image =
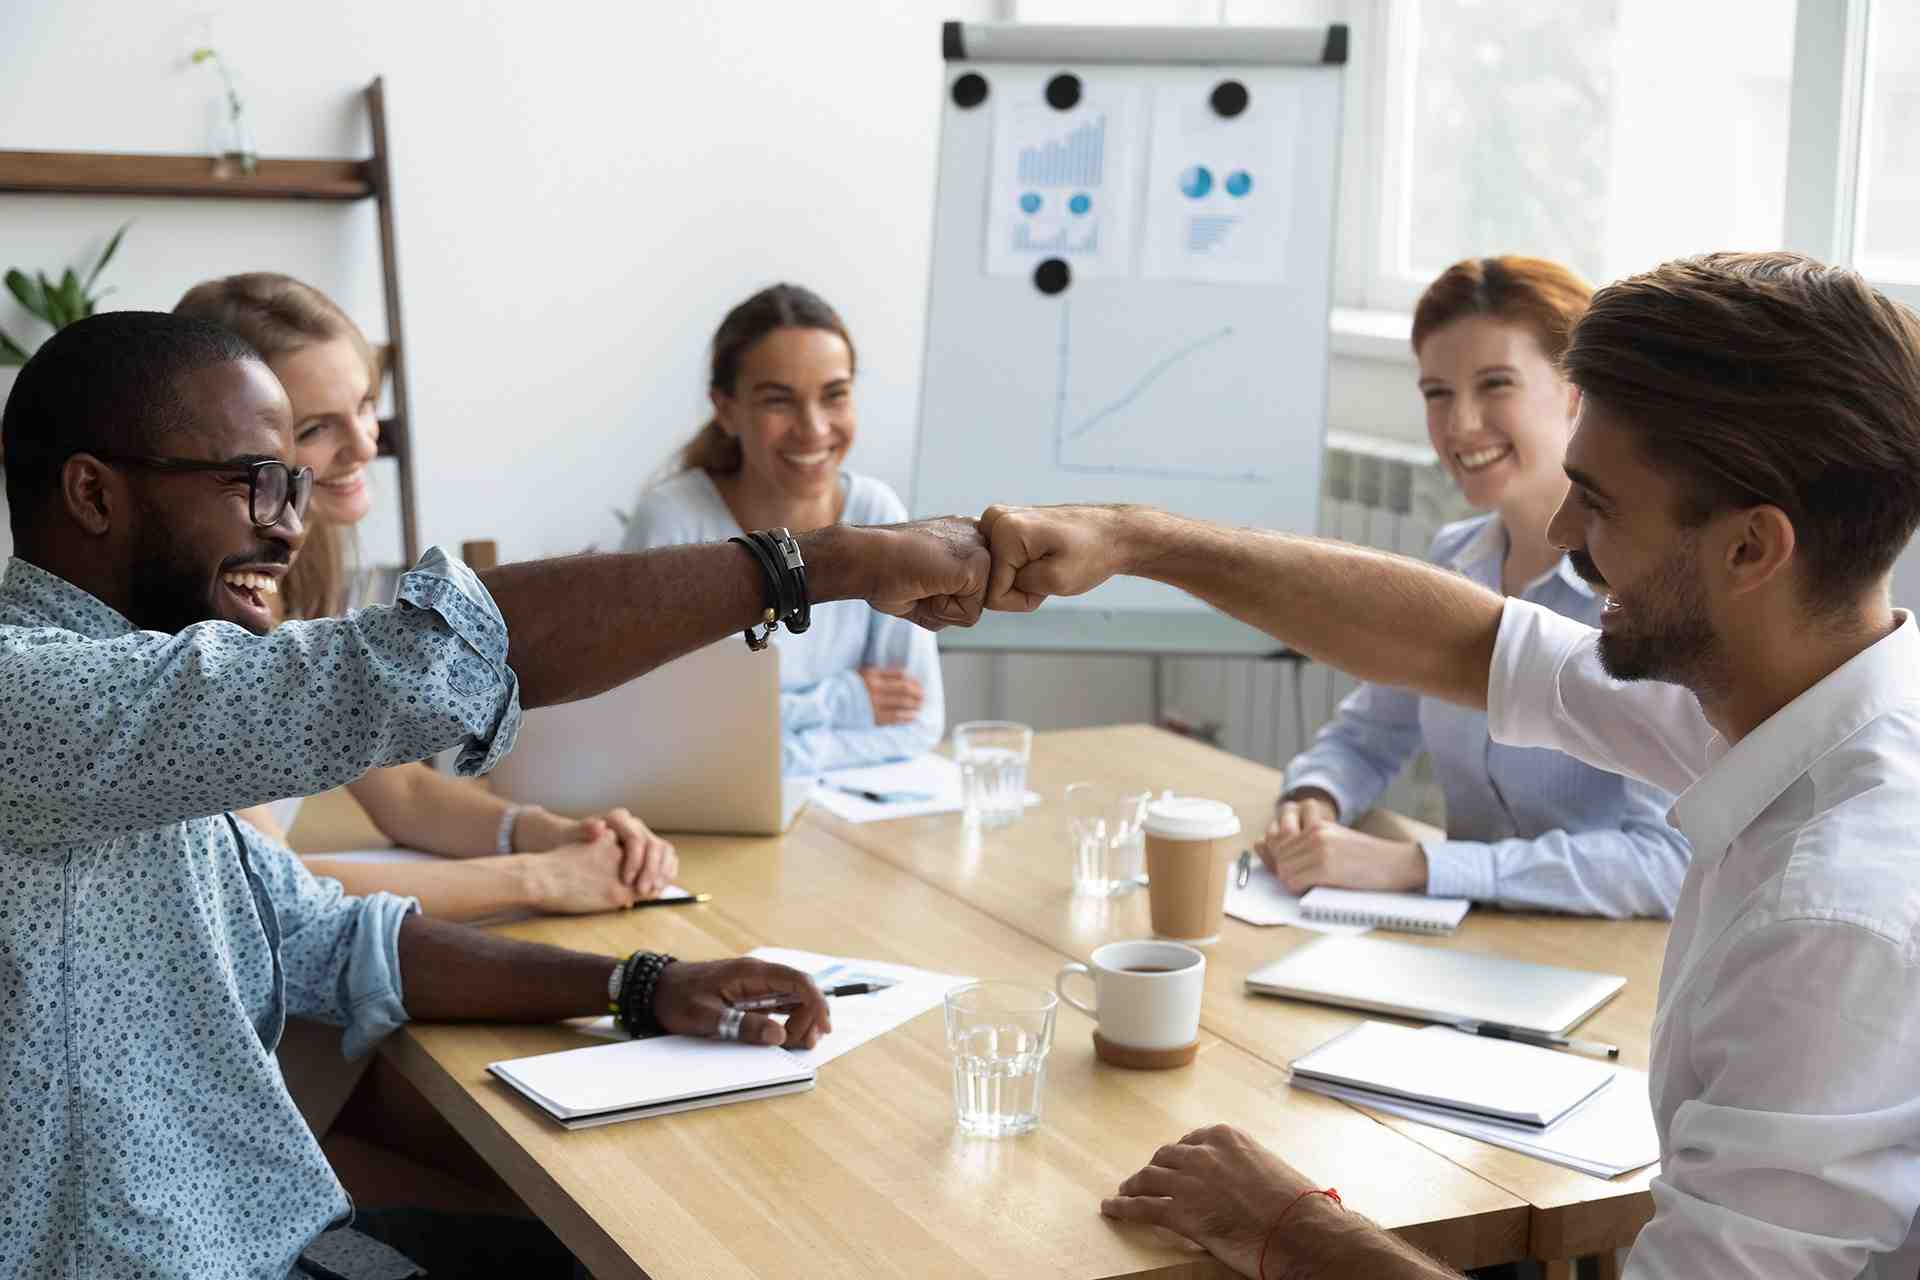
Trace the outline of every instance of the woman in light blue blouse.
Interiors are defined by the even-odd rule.
[[[1396,689],[1367,684],[1348,697],[1308,750],[1289,763],[1284,791],[1258,852],[1292,893],[1323,885],[1462,897],[1509,906],[1618,917],[1672,915],[1690,855],[1687,843],[1664,819],[1672,796],[1553,751],[1501,746],[1489,737],[1486,715]],[[1461,261],[1427,289],[1416,309],[1412,334],[1431,442],[1471,505],[1489,514],[1448,526],[1435,538],[1430,557],[1489,587],[1597,626],[1601,601],[1546,538],[1547,525],[1568,490],[1562,466],[1578,395],[1555,370],[1570,328],[1587,306],[1590,288],[1564,267],[1538,259],[1504,257]],[[1424,745],[1446,798],[1447,837],[1405,842],[1375,837],[1352,828]]]
[[[680,453],[680,470],[645,493],[628,526],[627,550],[727,539],[749,529],[783,526],[796,532],[837,524],[887,524],[907,519],[906,507],[884,482],[842,469],[857,433],[853,396],[856,362],[852,339],[838,315],[821,297],[799,286],[780,284],[761,290],[728,312],[713,340],[709,386],[713,417]],[[808,632],[775,634],[780,660],[783,772],[801,774],[905,758],[933,748],[943,734],[944,706],[937,648],[931,633],[853,600],[815,606]]]

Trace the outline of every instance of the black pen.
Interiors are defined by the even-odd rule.
[[[630,909],[637,909],[651,907],[689,905],[705,903],[711,900],[711,893],[696,893],[666,897],[659,897],[635,902]]]
[[[1575,1039],[1542,1033],[1495,1022],[1466,1020],[1447,1024],[1464,1033],[1490,1038],[1507,1040],[1545,1048],[1565,1049],[1584,1054],[1618,1060],[1620,1053],[1619,1047],[1601,1042]]]
[[[839,784],[829,784],[834,790],[863,799],[875,804],[912,803],[924,802],[933,799],[932,793],[921,791],[904,790],[896,791],[879,791]]]
[[[732,1003],[729,1007],[742,1011],[762,1011],[786,1008],[797,1008],[799,1003],[796,997],[784,994],[758,998],[753,1000]],[[827,997],[841,997],[875,993],[889,989],[891,984],[880,984],[861,982],[841,985],[826,989],[821,994]]]

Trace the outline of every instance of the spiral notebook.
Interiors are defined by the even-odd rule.
[[[1320,887],[1309,890],[1300,900],[1300,913],[1310,920],[1333,924],[1361,925],[1400,931],[1439,934],[1451,933],[1461,922],[1471,905],[1467,899],[1430,897],[1422,895],[1359,891]]]

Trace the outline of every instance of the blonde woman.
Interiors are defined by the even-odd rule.
[[[510,912],[581,913],[618,909],[660,894],[679,867],[674,847],[622,808],[581,820],[551,813],[535,805],[520,805],[417,763],[373,770],[347,788],[378,828],[398,845],[442,856],[436,861],[366,864],[322,857],[305,859],[312,870],[339,880],[352,895],[382,890],[418,897],[426,913],[460,921]],[[222,325],[258,349],[285,389],[293,409],[295,460],[316,472],[306,542],[285,579],[281,617],[302,618],[335,615],[372,601],[372,576],[358,569],[350,552],[354,527],[371,511],[370,466],[377,452],[379,370],[375,353],[357,326],[324,293],[282,274],[250,273],[202,283],[183,296],[174,313]],[[283,840],[300,803],[297,798],[240,815]]]

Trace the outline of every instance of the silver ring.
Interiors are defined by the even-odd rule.
[[[724,1040],[738,1040],[745,1015],[741,1009],[729,1007],[723,1011],[716,1033],[717,1038]]]

